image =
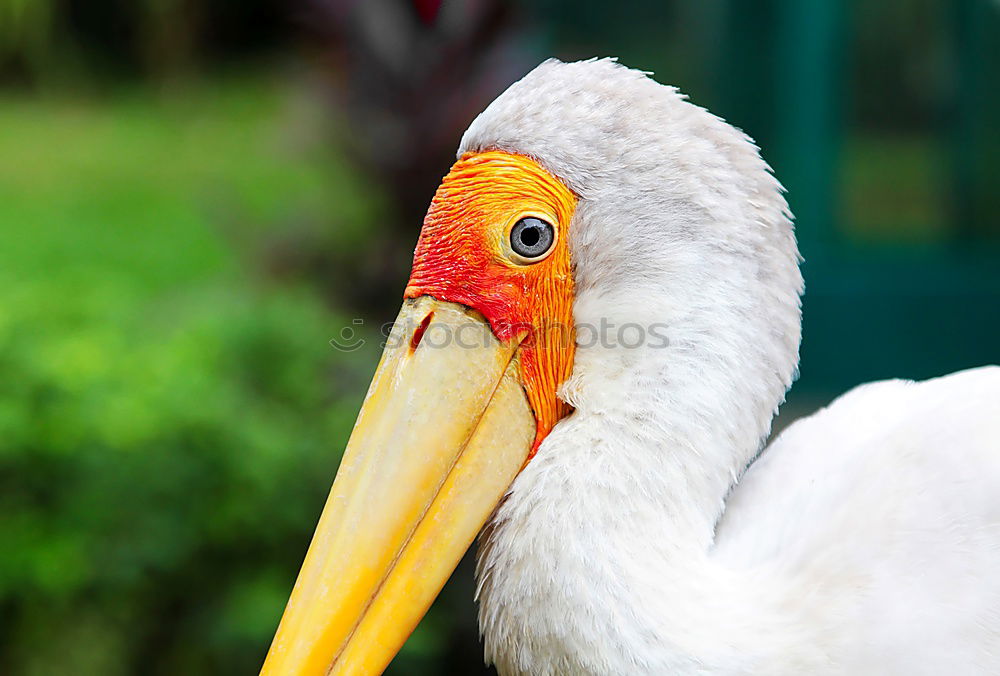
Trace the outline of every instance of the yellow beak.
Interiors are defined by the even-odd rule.
[[[350,439],[331,492],[261,672],[269,676],[356,675],[381,674],[419,622],[527,459],[536,430],[535,419],[518,378],[517,345],[499,342],[479,313],[426,296],[406,301],[391,334]]]

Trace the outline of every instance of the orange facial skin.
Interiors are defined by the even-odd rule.
[[[577,201],[572,192],[531,158],[498,151],[464,154],[443,180],[432,201],[417,244],[411,277],[403,297],[412,298],[428,294],[442,301],[458,303],[475,309],[487,319],[494,334],[502,341],[521,341],[519,373],[538,425],[531,456],[557,421],[571,409],[556,397],[556,390],[571,374],[575,344],[572,313],[573,283],[568,245],[568,227]],[[518,220],[528,216],[544,219],[556,229],[556,240],[547,257],[535,263],[518,262],[509,245],[509,232]]]

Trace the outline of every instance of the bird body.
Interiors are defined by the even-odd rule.
[[[378,674],[406,638],[483,522],[477,571],[480,626],[487,656],[502,675],[767,674],[882,674],[997,673],[1000,669],[1000,369],[988,366],[921,383],[891,381],[862,386],[788,428],[761,453],[772,420],[796,374],[801,327],[799,255],[783,190],[747,136],[644,74],[606,59],[573,63],[545,62],[498,97],[470,126],[425,220],[400,318],[417,325],[395,329],[400,347],[387,347],[263,672]],[[447,320],[462,328],[486,327],[487,339],[475,354],[452,347],[435,352],[426,337]],[[575,339],[564,346],[546,333],[570,308]],[[533,227],[546,237],[518,240]]]
[[[720,503],[721,517],[712,529],[715,510],[704,510],[684,492],[690,483],[677,437],[610,425],[599,414],[568,420],[556,427],[534,460],[521,472],[486,533],[480,551],[480,620],[488,654],[502,674],[995,674],[1000,656],[1000,452],[1000,369],[990,366],[924,382],[888,381],[857,387],[826,408],[787,427],[725,494],[714,491],[700,504]]]

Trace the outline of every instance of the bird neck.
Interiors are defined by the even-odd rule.
[[[609,337],[589,343],[581,328],[588,307],[577,305],[579,343],[574,373],[560,393],[577,410],[555,428],[520,475],[481,540],[479,575],[480,617],[488,653],[502,673],[682,673],[713,665],[721,674],[751,662],[761,665],[798,654],[795,645],[775,645],[775,636],[794,637],[781,608],[791,592],[771,580],[752,580],[715,562],[711,556],[715,527],[734,482],[756,454],[793,371],[796,351],[782,356],[774,346],[755,344],[745,326],[719,332],[663,307],[661,325],[640,325],[647,332],[643,343],[616,328],[628,323],[629,304],[623,297],[617,317],[604,317]]]
[[[556,429],[516,481],[480,541],[479,576],[480,623],[488,656],[503,675],[538,673],[702,673],[707,666],[714,673],[735,673],[747,664],[766,665],[779,655],[795,655],[796,645],[775,645],[776,637],[795,637],[779,607],[791,592],[775,588],[773,579],[754,580],[717,564],[711,556],[714,523],[729,484],[725,477],[729,463],[710,467],[705,458],[719,450],[693,446],[705,432],[690,438],[687,426],[671,429],[665,420],[638,420],[629,425],[608,412],[578,411]]]
[[[703,549],[710,546],[730,488],[754,458],[770,430],[771,420],[791,381],[797,360],[797,307],[790,312],[796,331],[790,340],[769,328],[764,318],[750,323],[738,308],[727,308],[723,302],[701,301],[702,310],[693,299],[661,298],[637,310],[634,300],[623,296],[614,302],[590,303],[585,296],[576,308],[579,343],[572,377],[561,387],[560,396],[573,406],[579,419],[599,421],[602,438],[589,440],[603,448],[605,461],[626,468],[629,474],[622,478],[624,488],[641,477],[650,482],[651,493],[669,502],[669,511],[660,512],[657,527],[681,528]],[[656,317],[658,321],[635,321],[631,317]],[[595,332],[588,342],[587,331]]]

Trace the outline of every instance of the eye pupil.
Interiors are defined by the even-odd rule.
[[[552,225],[538,218],[532,217],[527,217],[519,220],[511,230],[510,241],[512,250],[519,256],[534,262],[530,259],[539,259],[549,251],[555,241],[555,232]]]
[[[528,227],[522,230],[521,235],[521,243],[527,247],[532,247],[538,244],[541,237],[538,227]]]

